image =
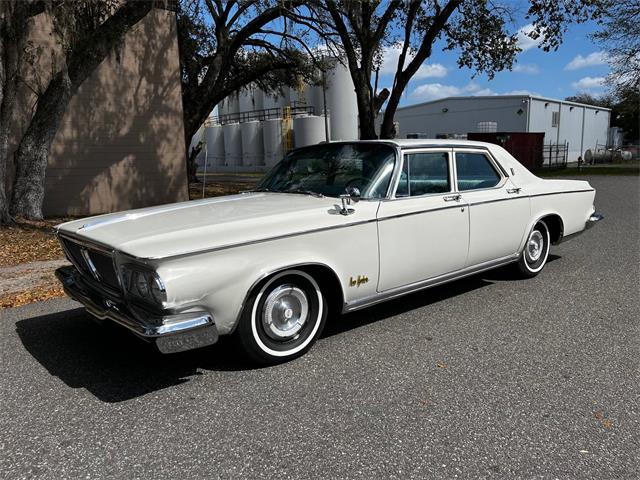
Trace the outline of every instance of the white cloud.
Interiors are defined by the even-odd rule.
[[[590,54],[585,57],[579,54],[574,58],[565,66],[565,70],[575,70],[592,66],[603,65],[608,62],[608,56],[606,52],[602,51],[598,51]]]
[[[447,97],[458,96],[485,96],[508,95],[530,95],[539,96],[539,93],[523,89],[501,92],[497,92],[487,87],[483,88],[474,82],[470,83],[462,87],[437,83],[424,84],[417,87],[409,94],[410,98],[417,101],[428,101],[435,100]]]
[[[572,82],[572,87],[577,90],[589,90],[598,89],[603,86],[605,81],[605,77],[592,77],[588,76],[582,78],[576,82]]]
[[[489,88],[481,88],[478,84],[471,82],[465,86],[460,87],[438,83],[423,84],[415,88],[409,95],[413,99],[421,101],[428,101],[453,96],[469,95],[476,96],[485,96],[496,95],[496,93]]]
[[[539,74],[540,72],[538,65],[534,64],[516,64],[513,68],[514,73],[515,72],[522,73],[533,75]]]
[[[522,51],[526,51],[533,48],[537,47],[542,41],[542,34],[538,39],[534,39],[529,36],[530,33],[534,31],[534,26],[530,23],[520,28],[517,33],[517,45]]]
[[[380,70],[381,74],[395,74],[397,66],[402,49],[402,45],[398,44],[383,48],[383,61]],[[413,77],[414,79],[431,78],[441,78],[446,76],[448,72],[448,69],[440,63],[434,63],[430,64],[426,63],[421,65]],[[412,60],[414,56],[408,51],[405,61],[405,65]]]
[[[531,91],[524,89],[515,89],[517,90],[507,91],[509,92],[504,92],[503,95],[527,95],[540,96],[540,94],[536,92]]]

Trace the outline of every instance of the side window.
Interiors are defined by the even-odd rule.
[[[414,153],[404,155],[404,161],[403,168],[396,193],[396,197],[418,196],[428,194],[445,193],[451,191],[451,186],[449,170],[448,155],[445,151],[435,153]]]
[[[496,171],[488,158],[484,154],[478,153],[455,152],[458,190],[463,191],[477,189],[490,188],[496,186],[500,181],[500,176]]]

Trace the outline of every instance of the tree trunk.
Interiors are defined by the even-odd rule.
[[[15,94],[15,89],[11,89],[16,85],[12,80],[16,76],[6,75],[9,62],[5,62],[6,56],[6,51],[5,38],[0,43],[0,225],[11,223],[12,219],[10,215],[6,195],[6,171],[8,148],[8,139],[10,120],[12,107],[15,103],[12,93]],[[2,33],[5,29],[0,29]]]
[[[38,102],[36,112],[15,153],[16,171],[12,196],[11,211],[13,215],[29,219],[43,219],[42,208],[44,198],[45,178],[50,148],[63,116],[71,97],[71,82],[66,71],[56,73]]]
[[[406,84],[401,80],[396,77],[397,82],[393,89],[387,103],[383,117],[383,121],[380,130],[380,139],[394,139],[396,134],[394,123],[394,119],[402,93],[406,87]]]
[[[372,107],[371,94],[370,75],[368,76],[363,71],[359,71],[352,74],[356,95],[358,111],[360,134],[360,140],[366,140],[377,139],[375,128],[376,115]]]

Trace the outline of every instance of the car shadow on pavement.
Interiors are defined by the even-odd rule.
[[[186,382],[191,378],[201,374],[200,370],[240,370],[252,368],[236,351],[232,342],[223,337],[212,347],[169,355],[162,355],[154,345],[140,340],[123,328],[109,322],[96,322],[81,308],[21,320],[16,323],[16,331],[27,351],[52,375],[59,378],[71,388],[84,388],[104,402],[120,402]]]
[[[16,331],[27,351],[52,375],[58,378],[71,388],[84,388],[101,401],[111,403],[126,401],[150,393],[187,382],[192,378],[202,374],[201,370],[224,371],[235,371],[257,368],[242,357],[234,342],[222,336],[215,346],[192,351],[169,355],[160,354],[155,346],[140,340],[122,328],[108,322],[96,322],[81,308],[21,320],[16,323]],[[509,269],[498,269],[440,286],[418,292],[343,316],[337,315],[328,322],[323,337],[329,337],[416,309],[514,277]],[[549,261],[559,258],[550,256]]]

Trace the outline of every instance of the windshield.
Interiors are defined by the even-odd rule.
[[[258,185],[258,189],[276,192],[302,192],[315,193],[333,197],[337,197],[345,193],[347,188],[358,187],[362,199],[378,199],[386,196],[395,161],[395,151],[391,146],[371,143],[335,144],[328,143],[303,148],[293,151],[271,170]]]

